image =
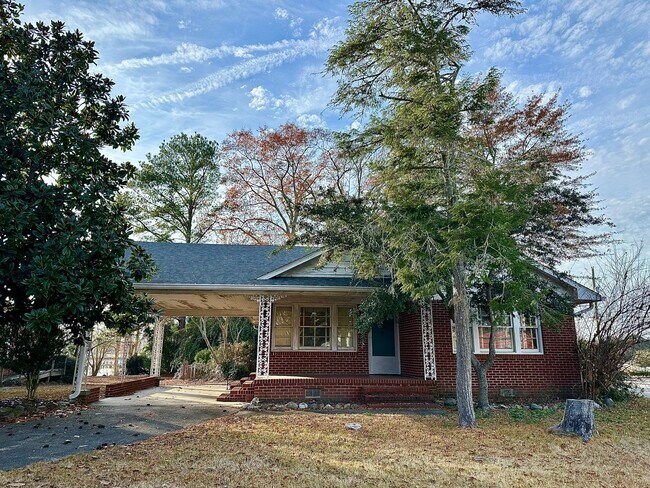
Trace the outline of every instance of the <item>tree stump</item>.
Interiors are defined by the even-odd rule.
[[[552,433],[564,435],[576,435],[581,437],[584,442],[588,442],[595,431],[594,404],[593,400],[586,400],[568,399],[565,406],[564,417],[561,423],[556,426],[551,428]]]

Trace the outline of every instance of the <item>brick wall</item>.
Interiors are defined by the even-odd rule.
[[[399,316],[399,336],[400,358],[401,372],[402,376],[418,378],[423,378],[424,374],[422,340],[421,321],[420,313],[404,313]]]
[[[358,334],[357,339],[357,351],[352,352],[336,351],[270,351],[270,375],[368,375],[368,343],[366,335]]]
[[[543,327],[542,330],[543,354],[530,355],[514,354],[498,354],[494,366],[488,370],[488,381],[492,396],[498,396],[500,388],[513,388],[517,396],[576,396],[580,390],[580,371],[577,353],[575,323],[570,317],[558,333]],[[448,310],[439,302],[435,302],[433,306],[437,375],[436,388],[441,393],[453,393],[455,388],[456,357],[452,350],[451,330]],[[486,355],[480,355],[479,359],[484,360]],[[476,386],[475,374],[473,380]]]
[[[109,397],[126,396],[138,391],[159,386],[160,382],[160,377],[149,377],[140,379],[105,385],[105,397]]]

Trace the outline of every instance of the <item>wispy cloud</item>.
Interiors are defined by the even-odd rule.
[[[289,61],[327,51],[341,36],[342,30],[336,21],[328,19],[321,19],[314,27],[310,34],[309,39],[297,40],[289,43],[291,47],[257,57],[248,60],[219,70],[195,82],[178,89],[162,95],[153,97],[136,105],[143,107],[153,107],[168,103],[177,103],[187,99],[211,92],[239,80],[276,68]]]
[[[156,66],[182,64],[201,62],[217,58],[224,58],[230,56],[241,58],[253,57],[252,53],[274,51],[289,48],[300,42],[296,40],[282,40],[266,44],[256,44],[241,46],[224,45],[214,48],[209,48],[191,43],[182,43],[176,47],[174,52],[150,57],[132,58],[124,60],[116,64],[106,66],[105,70],[111,72],[144,68]]]

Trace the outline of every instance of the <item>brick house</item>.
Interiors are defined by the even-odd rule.
[[[453,394],[455,387],[455,350],[450,315],[442,302],[434,300],[414,313],[404,313],[373,328],[369,334],[357,333],[351,312],[373,289],[371,283],[356,280],[346,264],[318,266],[320,251],[303,248],[284,250],[274,246],[202,244],[140,243],[152,255],[159,270],[150,282],[137,284],[137,288],[153,297],[166,316],[249,316],[258,327],[257,370],[222,398],[235,401],[253,399],[294,400],[317,398],[333,401],[377,402],[431,399],[433,395]],[[492,395],[532,397],[579,395],[581,381],[577,353],[575,323],[570,317],[559,332],[548,329],[537,318],[514,314],[508,325],[497,332],[497,360],[487,375]],[[577,305],[598,301],[598,294],[575,282],[544,272],[544,276],[571,296]],[[473,327],[474,351],[486,353],[489,331],[478,318]],[[157,329],[159,348],[153,347],[152,372],[158,374],[162,326]]]

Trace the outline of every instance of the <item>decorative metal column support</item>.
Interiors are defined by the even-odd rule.
[[[259,303],[258,343],[257,344],[257,356],[256,375],[259,377],[264,377],[269,375],[270,361],[271,337],[272,307],[272,303],[282,298],[281,296],[265,295],[261,295],[253,299]]]
[[[423,352],[424,374],[424,378],[428,380],[436,379],[435,347],[434,340],[432,305],[431,301],[420,303]]]
[[[163,344],[165,324],[167,322],[163,319],[157,319],[154,325],[154,330],[152,348],[152,352],[150,372],[150,377],[156,377],[160,376],[161,365]]]

